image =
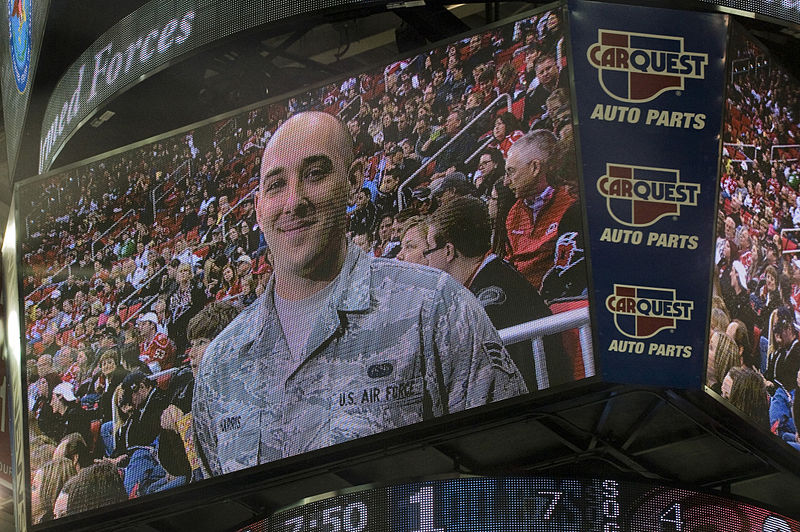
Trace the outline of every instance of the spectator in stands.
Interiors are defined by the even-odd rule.
[[[104,352],[100,357],[99,364],[100,371],[96,378],[95,389],[101,394],[100,403],[101,418],[104,423],[112,420],[112,401],[114,393],[128,372],[128,371],[118,365],[118,351],[115,349]]]
[[[549,316],[551,312],[539,294],[521,274],[501,258],[491,253],[490,242],[492,230],[487,208],[482,201],[474,197],[459,197],[444,203],[430,216],[427,234],[427,248],[423,253],[429,265],[447,272],[473,292],[486,311],[494,326],[499,329]],[[551,386],[572,380],[572,368],[562,349],[560,336],[548,336],[543,338],[547,377]],[[531,342],[522,342],[506,347],[530,389],[538,389]]]
[[[41,469],[35,473],[31,488],[32,522],[36,524],[52,521],[54,517],[53,511],[57,497],[66,482],[77,473],[72,462],[64,458],[52,460],[43,465]]]
[[[394,217],[390,214],[385,214],[380,220],[376,233],[375,244],[373,250],[373,255],[377,257],[384,256],[384,253],[390,251],[391,236]]]
[[[139,359],[147,365],[151,372],[157,372],[174,367],[176,363],[176,357],[175,346],[168,336],[158,332],[157,328],[158,324],[157,316],[152,312],[146,312],[137,318],[137,327],[141,341],[139,345]]]
[[[356,208],[350,216],[349,231],[353,234],[366,234],[374,231],[377,213],[375,205],[371,202],[371,193],[369,189],[364,187],[357,193],[355,198]]]
[[[83,436],[85,441],[90,441],[90,421],[87,413],[82,409],[71,384],[63,382],[53,388],[50,404],[43,405],[39,414],[38,422],[41,432],[55,441],[59,441],[66,435],[74,432]]]
[[[218,300],[227,300],[233,298],[242,292],[242,287],[236,270],[232,264],[226,264],[222,269],[222,284],[221,288],[217,293],[215,299]]]
[[[794,313],[787,307],[780,307],[777,311],[777,319],[772,329],[775,342],[775,348],[768,356],[764,378],[768,389],[772,394],[777,386],[783,386],[790,390],[795,386],[797,375],[800,370],[800,344],[797,337],[797,331],[794,319]]]
[[[529,125],[534,120],[542,116],[546,110],[546,103],[547,99],[554,90],[559,87],[569,88],[566,69],[561,73],[554,55],[546,54],[538,57],[535,62],[536,79],[528,86],[525,104],[524,123]]]
[[[170,338],[175,345],[176,354],[179,358],[183,358],[186,349],[185,332],[188,321],[202,309],[207,300],[204,290],[193,277],[191,268],[186,264],[181,264],[176,271],[177,287],[171,295],[169,301],[169,308],[171,316],[169,324]]]
[[[92,461],[88,442],[93,442],[93,439],[86,440],[83,435],[76,433],[69,433],[61,439],[53,454],[54,459],[64,458],[70,460],[73,465],[75,470],[78,471],[90,465]]]
[[[541,293],[545,276],[552,272],[553,287],[548,290],[549,298],[582,293],[586,287],[586,273],[583,258],[582,229],[582,217],[577,199],[565,185],[553,185],[557,181],[554,171],[556,140],[553,134],[545,130],[534,130],[522,137],[510,148],[506,164],[505,183],[518,199],[509,212],[506,222],[510,246],[509,260]],[[561,253],[555,254],[560,245]]]
[[[111,461],[103,461],[81,471],[71,479],[66,505],[66,515],[71,515],[91,510],[96,508],[123,502],[129,499],[116,466]]]
[[[189,353],[190,369],[188,373],[183,371],[174,377],[170,387],[172,391],[168,405],[162,414],[160,421],[162,429],[159,436],[159,461],[171,475],[187,477],[191,475],[194,480],[202,478],[196,456],[190,415],[194,382],[194,376],[209,344],[233,319],[238,313],[237,307],[228,302],[213,302],[207,306],[190,321],[186,337],[191,347]],[[188,456],[194,457],[191,463]]]
[[[420,264],[427,265],[428,263],[424,253],[428,246],[427,239],[428,226],[426,220],[420,216],[416,216],[407,220],[403,226],[401,240],[401,248],[397,256],[398,260]]]
[[[483,151],[479,157],[477,168],[474,174],[474,183],[477,188],[478,196],[488,198],[495,183],[502,180],[505,170],[505,160],[502,152],[494,148],[488,148]]]
[[[135,488],[146,492],[148,486],[167,475],[155,459],[154,445],[160,429],[160,418],[167,405],[167,399],[164,393],[142,373],[137,371],[126,376],[121,385],[123,392],[122,403],[134,406],[130,424],[124,434],[123,449],[130,453],[124,481],[127,494],[133,493]],[[119,453],[121,449],[115,449],[115,454]]]
[[[733,368],[729,373],[731,380],[729,399],[731,404],[743,412],[759,426],[763,429],[769,429],[769,398],[763,377],[756,370],[749,368]]]

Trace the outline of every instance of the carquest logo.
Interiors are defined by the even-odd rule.
[[[651,101],[664,92],[671,90],[684,90],[684,79],[703,79],[706,65],[708,64],[708,54],[684,52],[684,39],[680,37],[637,33],[603,29],[599,29],[597,42],[588,48],[587,57],[591,65],[598,69],[599,82],[605,92],[614,99],[624,102],[638,103]]]
[[[678,300],[674,289],[659,288],[630,285],[622,285],[614,284],[614,293],[606,298],[606,308],[614,315],[615,325],[618,331],[628,337],[642,339],[651,337],[664,329],[676,329],[678,320],[690,320],[694,301]]]
[[[643,227],[651,225],[663,217],[671,215],[679,216],[681,206],[697,206],[697,199],[700,192],[700,185],[695,183],[685,183],[680,181],[680,171],[672,169],[647,167],[610,163],[606,164],[606,174],[598,178],[597,185],[598,192],[605,197],[609,214],[618,222],[628,226]]]

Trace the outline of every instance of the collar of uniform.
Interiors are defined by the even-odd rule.
[[[330,300],[338,302],[336,306],[337,310],[345,312],[356,312],[369,310],[370,304],[370,276],[371,272],[370,259],[358,246],[348,242],[347,254],[341,271],[335,282],[337,283]]]

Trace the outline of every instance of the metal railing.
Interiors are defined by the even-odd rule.
[[[144,302],[142,304],[138,309],[126,317],[126,319],[122,322],[122,326],[126,325],[149,307],[161,294],[155,294],[149,298]]]
[[[350,119],[346,113],[350,108],[352,106],[357,102],[359,102],[359,108],[360,110],[361,102],[362,98],[360,94],[351,100],[341,109],[337,112],[337,117],[345,121]]]
[[[755,161],[755,158],[758,152],[761,148],[753,144],[729,143],[724,143],[723,146],[727,148],[727,147],[731,147],[736,149],[742,153],[746,157],[745,161],[751,163]],[[753,154],[751,158],[746,152],[745,152],[744,148],[752,149]],[[734,161],[733,156],[731,152],[730,156]]]
[[[770,162],[783,161],[789,161],[789,162],[798,160],[798,157],[791,158],[775,157],[775,150],[779,150],[784,149],[794,150],[796,156],[800,150],[800,145],[796,144],[785,144],[783,145],[773,145],[770,149]]]
[[[507,109],[510,113],[512,108],[512,99],[509,94],[505,93],[498,96],[485,108],[479,113],[465,126],[457,133],[427,160],[398,187],[397,196],[398,194],[398,206],[399,210],[403,210],[405,206],[404,190],[417,179],[417,178],[427,167],[431,162],[436,160],[440,155],[456,141],[460,139],[470,127],[484,117],[488,112],[493,110],[500,101],[505,100]]]
[[[225,224],[227,217],[247,199],[253,196],[258,188],[259,187],[254,187],[253,189],[243,196],[221,217],[219,225],[225,233]],[[208,237],[211,233],[211,230],[208,230],[203,236],[200,242],[202,244],[207,242]]]
[[[561,333],[573,329],[578,329],[579,341],[585,373],[585,377],[595,376],[595,367],[591,336],[589,307],[587,306],[509,327],[498,331],[500,337],[505,345],[528,341],[532,343],[538,390],[549,388],[549,379],[542,338],[544,336]]]
[[[781,239],[786,238],[784,235],[787,233],[793,233],[800,232],[800,228],[789,228],[787,229],[781,229]],[[782,255],[795,254],[800,253],[800,247],[792,250],[782,250]]]
[[[98,237],[92,240],[91,248],[92,260],[94,260],[95,254],[95,244],[101,240],[106,236],[118,225],[127,217],[136,211],[134,209],[130,209],[117,220],[106,230]],[[110,244],[106,244],[99,250],[101,251],[105,249]]]
[[[157,210],[157,206],[158,202],[170,193],[174,189],[177,184],[177,179],[173,180],[172,178],[185,166],[187,167],[187,174],[191,175],[191,159],[187,159],[177,167],[174,171],[167,175],[165,180],[154,187],[151,193],[151,200],[154,217]],[[166,190],[158,196],[156,196],[158,189],[163,187],[172,181],[172,186],[167,190]]]

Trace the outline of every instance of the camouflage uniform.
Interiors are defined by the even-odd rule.
[[[214,476],[249,467],[525,393],[525,384],[481,306],[470,292],[442,271],[392,260],[371,258],[351,244],[341,272],[334,283],[329,303],[313,325],[303,358],[293,362],[273,303],[273,278],[264,294],[238,316],[209,346],[201,362],[195,385],[193,411],[198,447]]]

